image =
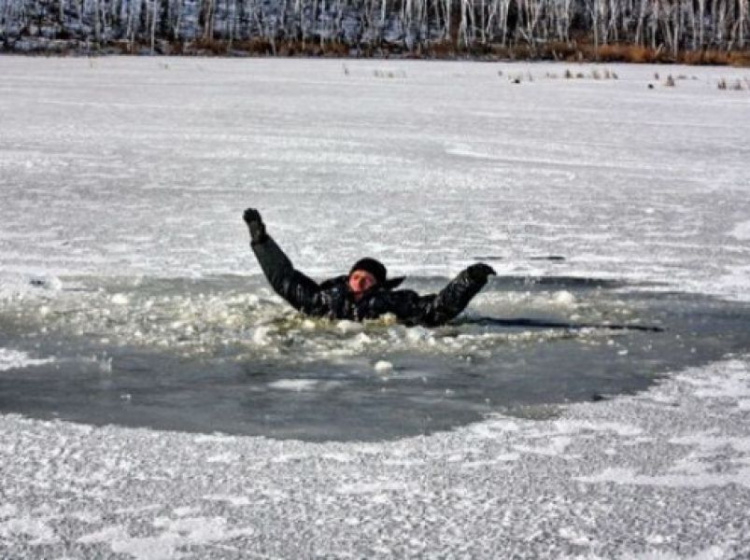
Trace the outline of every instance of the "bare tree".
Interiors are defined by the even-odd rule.
[[[226,40],[228,49],[240,38],[264,38],[275,52],[278,39],[316,40],[323,46],[332,43],[383,45],[387,40],[408,50],[422,49],[434,41],[452,41],[460,47],[468,48],[476,44],[515,44],[521,41],[536,46],[552,40],[570,42],[573,30],[588,34],[597,53],[600,46],[613,42],[648,46],[659,52],[669,52],[674,58],[685,49],[747,49],[750,38],[750,0],[0,0],[0,40],[14,39],[25,35],[35,37],[45,25],[62,35],[102,44],[113,39],[126,38],[132,50],[137,43],[147,43],[155,51],[158,40],[189,41],[197,38]]]

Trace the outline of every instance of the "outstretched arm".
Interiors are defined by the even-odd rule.
[[[257,210],[250,208],[244,212],[243,218],[248,226],[251,238],[251,247],[265,275],[275,292],[287,301],[296,309],[312,315],[319,315],[325,313],[324,309],[319,309],[322,303],[319,295],[320,289],[317,283],[294,268],[290,260],[276,243],[267,233],[261,217]]]
[[[407,317],[401,318],[409,323],[436,326],[446,323],[454,318],[463,311],[471,300],[486,284],[489,276],[496,274],[493,268],[483,263],[479,263],[470,266],[463,271],[436,295],[422,296],[413,300]]]

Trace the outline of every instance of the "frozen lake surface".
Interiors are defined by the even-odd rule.
[[[565,65],[295,60],[106,59],[36,59],[0,57],[0,531],[0,555],[16,558],[470,557],[643,558],[743,558],[750,553],[750,362],[747,333],[750,278],[750,93],[717,89],[719,79],[746,79],[748,71],[723,68],[608,66],[618,79],[603,79],[605,67],[569,66],[582,79],[564,80]],[[361,255],[377,256],[420,291],[434,290],[471,261],[485,260],[500,272],[457,324],[433,332],[384,323],[369,325],[307,321],[294,315],[269,291],[250,252],[241,213],[247,205],[260,208],[270,231],[300,269],[320,279],[342,273]],[[655,325],[661,332],[549,326],[564,325]],[[545,322],[534,327],[482,322],[487,317]],[[677,87],[662,85],[670,72]]]

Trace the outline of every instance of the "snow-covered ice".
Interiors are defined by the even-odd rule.
[[[59,341],[59,329],[114,347],[121,341],[194,351],[219,348],[222,332],[241,332],[248,348],[273,355],[291,335],[265,314],[280,313],[301,333],[322,343],[308,351],[344,361],[381,340],[362,325],[321,325],[289,317],[259,277],[240,215],[251,204],[262,211],[270,230],[300,268],[318,278],[339,274],[363,254],[381,257],[394,275],[408,274],[433,287],[476,259],[490,262],[502,276],[625,280],[622,289],[714,295],[742,306],[750,300],[750,174],[750,96],[747,91],[721,91],[717,80],[747,77],[747,71],[725,68],[614,66],[618,80],[564,80],[564,65],[347,61],[314,60],[90,59],[0,58],[0,307],[14,319],[0,335],[0,411],[4,404],[3,375],[79,364],[82,372],[116,373],[111,355],[81,354],[79,362],[55,361],[44,341]],[[0,556],[12,558],[476,557],[565,558],[750,558],[750,356],[740,352],[680,370],[640,394],[540,411],[537,418],[490,417],[449,431],[388,441],[310,443],[259,437],[198,434],[36,420],[8,413],[0,417]],[[586,320],[586,303],[574,289],[481,296],[469,311],[551,309],[570,320]],[[189,290],[205,277],[231,288],[242,275],[248,275],[248,293],[225,291],[219,300]],[[393,340],[430,354],[449,344],[418,328]],[[303,397],[319,389],[294,377],[276,379],[277,394]],[[399,377],[399,363],[377,356],[366,365],[372,375],[379,359],[396,366],[380,377]],[[677,78],[675,88],[663,87],[653,75],[669,72]],[[170,288],[138,300],[138,288]],[[15,337],[29,327],[35,335],[20,347]],[[243,328],[244,307],[256,323]],[[516,85],[508,77],[533,75]],[[336,336],[347,342],[337,356]],[[592,67],[574,67],[588,76]]]

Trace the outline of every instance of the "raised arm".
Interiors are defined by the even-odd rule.
[[[251,240],[251,247],[267,279],[276,293],[286,300],[296,309],[312,315],[321,315],[327,312],[319,295],[320,289],[318,284],[302,273],[294,268],[290,260],[276,243],[267,233],[261,217],[257,210],[250,208],[244,212],[243,218],[249,229]]]
[[[471,300],[486,284],[489,276],[496,274],[493,268],[483,263],[479,263],[470,266],[462,272],[437,294],[425,296],[418,296],[413,292],[406,292],[412,295],[406,305],[399,306],[401,313],[397,313],[400,319],[408,323],[435,326],[447,323],[463,311]]]

